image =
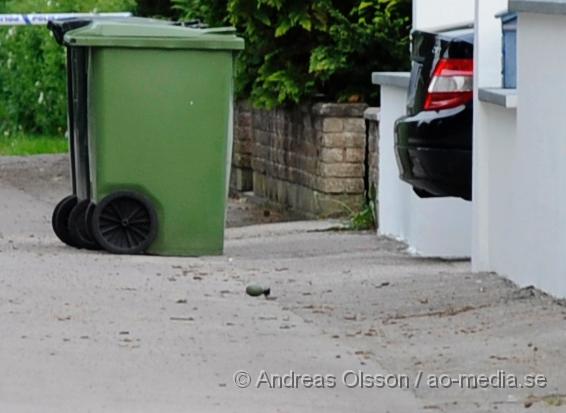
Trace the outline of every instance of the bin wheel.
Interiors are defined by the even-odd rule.
[[[73,208],[77,205],[78,201],[77,197],[74,195],[69,195],[60,201],[55,208],[52,215],[52,227],[56,235],[61,241],[67,245],[74,247],[78,246],[69,231],[69,218]]]
[[[156,212],[151,202],[144,196],[138,193],[129,191],[119,191],[111,194],[105,198],[95,207],[92,217],[92,232],[99,245],[109,252],[117,254],[137,254],[145,252],[156,239],[158,225]]]
[[[100,246],[96,241],[92,233],[90,228],[87,224],[87,213],[90,206],[93,205],[90,200],[86,199],[79,202],[76,205],[72,210],[69,216],[68,222],[69,228],[69,233],[77,247],[92,250],[99,250]]]
[[[96,241],[92,228],[93,228],[93,222],[94,210],[96,209],[96,205],[94,202],[90,202],[86,210],[85,215],[85,221],[90,234],[91,234],[92,238]],[[98,248],[101,249],[101,246],[100,246],[97,241]]]

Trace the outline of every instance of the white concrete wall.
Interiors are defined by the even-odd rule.
[[[434,27],[469,23],[473,21],[474,17],[474,0],[413,0],[413,29],[425,29]]]
[[[418,255],[438,257],[469,257],[471,252],[471,203],[454,198],[421,199],[414,194],[410,186],[400,180],[394,152],[394,142],[393,127],[395,120],[406,114],[406,89],[390,86],[382,86],[382,95],[380,133],[379,210],[380,233],[407,242],[411,251]],[[474,18],[474,0],[414,0],[413,5],[413,29],[422,29],[455,25],[472,22]]]
[[[484,188],[489,221],[488,233],[482,235],[485,243],[489,248],[488,253],[485,259],[488,263],[487,270],[497,272],[503,275],[509,275],[517,271],[508,264],[515,265],[514,254],[523,253],[522,248],[517,248],[516,241],[520,239],[524,224],[524,214],[522,197],[526,195],[521,189],[521,185],[514,185],[511,181],[519,164],[521,150],[517,136],[517,111],[485,103],[481,107],[484,125],[483,129],[485,138],[490,140],[488,146],[487,161],[492,167],[489,172],[489,182]]]
[[[410,185],[400,180],[394,152],[394,121],[406,114],[406,89],[393,86],[381,86],[381,112],[379,148],[380,152],[379,195],[379,234],[392,237],[406,242],[411,252],[419,256],[453,258],[470,256],[471,230],[471,203],[452,198],[422,199],[415,195]]]
[[[533,285],[559,297],[566,297],[566,186],[564,182],[566,175],[566,130],[563,126],[566,112],[564,103],[566,86],[566,49],[563,44],[566,37],[566,16],[535,14],[520,14],[518,28],[518,101],[516,110],[503,108],[487,103],[477,102],[475,113],[474,153],[474,212],[473,266],[475,270],[494,271],[509,278],[522,286]],[[476,9],[479,20],[476,44],[476,85],[482,87],[500,86],[499,66],[500,56],[496,48],[500,27],[489,15],[500,10],[498,4],[477,0]]]
[[[521,14],[519,19],[518,38],[518,92],[517,129],[516,136],[502,128],[500,137],[491,136],[491,140],[499,138],[498,142],[492,142],[490,182],[492,198],[489,203],[489,225],[490,229],[489,268],[509,277],[521,285],[533,285],[557,296],[566,297],[566,184],[566,130],[563,126],[566,112],[564,103],[566,86],[566,49],[563,44],[566,37],[566,16]]]
[[[379,208],[379,234],[405,240],[407,236],[406,224],[410,216],[410,203],[402,201],[409,199],[411,190],[409,186],[402,183],[399,178],[399,174],[394,151],[394,124],[396,120],[406,114],[407,89],[391,86],[381,86],[381,106],[379,127],[380,131],[378,144],[380,157],[379,164],[378,204]]]
[[[503,263],[507,267],[514,280],[525,285],[532,284],[555,295],[566,296],[566,129],[563,124],[566,117],[566,77],[566,49],[563,44],[566,37],[566,16],[553,16],[529,14],[520,14],[518,37],[518,93],[517,150],[514,167],[510,173],[514,193],[520,193],[517,215],[517,237],[510,239],[514,252],[512,259]],[[502,268],[501,273],[508,273]]]
[[[486,118],[491,110],[495,110],[492,104],[479,102],[477,90],[481,87],[500,87],[502,83],[501,71],[502,53],[502,36],[501,21],[494,16],[507,8],[507,0],[476,0],[475,13],[475,43],[474,54],[475,74],[474,85],[475,89],[474,106],[473,172],[472,255],[472,264],[475,271],[490,271],[489,256],[489,195],[490,167],[489,162],[491,150],[492,134],[490,120]]]

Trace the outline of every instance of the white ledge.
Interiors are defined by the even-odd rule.
[[[514,12],[534,13],[541,14],[566,14],[566,0],[509,0],[509,11]]]
[[[376,122],[380,122],[381,117],[380,114],[380,108],[376,107],[371,107],[367,109],[366,109],[364,113],[364,119],[370,121]]]
[[[410,77],[410,72],[376,72],[372,74],[372,83],[377,85],[386,86],[393,86],[406,89],[409,87]]]
[[[479,90],[478,97],[480,101],[489,103],[504,107],[510,109],[517,109],[517,93],[516,89],[488,88],[480,88]]]

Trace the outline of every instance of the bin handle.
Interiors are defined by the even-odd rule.
[[[184,27],[194,29],[204,29],[204,32],[208,34],[235,34],[237,30],[233,27],[222,27],[210,28],[207,24],[202,22],[201,20],[195,19],[196,20],[178,21],[173,24],[175,26]]]
[[[195,19],[191,20],[183,21],[177,21],[172,25],[176,26],[199,29],[207,29],[209,26],[201,21],[202,20]]]

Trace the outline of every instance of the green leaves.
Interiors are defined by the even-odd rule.
[[[49,35],[46,29],[42,27],[14,27],[0,30],[0,125],[2,133],[9,135],[26,132],[64,135],[66,126],[65,64],[64,51]]]
[[[229,23],[237,27],[246,40],[246,49],[240,56],[237,66],[237,92],[241,98],[250,98],[256,106],[271,108],[289,104],[296,104],[323,94],[327,100],[348,100],[352,96],[363,96],[369,103],[376,100],[375,88],[370,83],[371,72],[387,68],[403,69],[408,65],[408,18],[412,4],[407,0],[315,0],[306,2],[302,0],[173,0],[177,9],[187,18],[199,18],[210,24]],[[384,24],[383,17],[387,14],[395,17]],[[400,49],[403,53],[393,53],[392,49]],[[386,40],[380,45],[380,39]]]
[[[336,72],[347,69],[348,65],[348,56],[343,53],[337,53],[334,48],[327,46],[321,46],[314,49],[311,53],[309,65],[309,73],[316,75],[320,80],[325,81],[329,79]]]
[[[207,23],[212,26],[222,26],[228,24],[227,0],[171,0],[173,5],[173,9],[181,14],[181,18],[185,20],[199,20]]]
[[[281,37],[288,33],[291,29],[296,28],[301,28],[308,32],[310,32],[312,28],[312,21],[307,6],[303,6],[301,9],[297,9],[293,10],[287,15],[280,17],[277,24],[275,28],[275,37]]]
[[[39,26],[29,27],[0,27],[0,134],[11,137],[23,133],[33,133],[63,136],[67,127],[67,108],[65,50],[55,42],[46,28]],[[132,11],[136,1],[130,0],[86,0],[79,2],[72,0],[10,0],[5,2],[5,12],[11,13],[52,12],[70,11],[85,12],[96,10],[101,11]]]
[[[172,0],[174,14],[179,14],[184,19],[198,19],[212,26],[235,25],[246,40],[246,50],[239,55],[236,67],[236,90],[239,97],[251,99],[256,106],[271,108],[322,98],[328,101],[355,101],[361,97],[368,103],[377,103],[377,89],[370,83],[371,71],[403,70],[408,67],[409,34],[411,5],[408,0]],[[55,43],[45,28],[0,28],[0,132],[11,134],[26,132],[53,134],[63,134],[66,128],[66,107],[64,50]],[[0,0],[4,12],[111,11],[135,11],[137,0],[7,0]]]
[[[228,20],[238,28],[246,39],[246,51],[241,55],[237,70],[238,88],[241,97],[250,97],[255,105],[269,108],[289,104],[296,104],[322,95],[328,101],[348,101],[361,95],[367,103],[377,103],[377,90],[370,82],[371,72],[382,70],[402,70],[408,68],[409,35],[411,2],[407,0],[318,0],[306,2],[302,0],[227,0]]]
[[[79,1],[73,0],[6,0],[6,12],[12,13],[55,12],[99,12],[122,11],[134,11],[136,4],[136,0],[83,0]]]

